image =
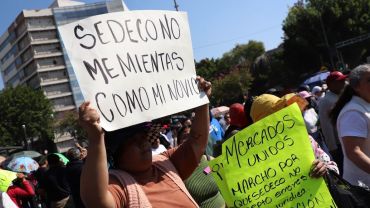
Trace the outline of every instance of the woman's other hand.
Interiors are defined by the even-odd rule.
[[[207,96],[210,97],[212,89],[212,86],[211,82],[207,81],[203,78],[199,76],[197,76],[196,80],[198,81],[198,85],[200,90],[204,91]]]
[[[321,161],[316,159],[317,160],[314,160],[312,164],[312,168],[310,174],[310,176],[314,178],[318,178],[324,176],[326,174],[327,170],[326,164],[325,163]]]
[[[79,108],[79,122],[82,127],[86,130],[89,136],[88,137],[90,140],[96,138],[100,138],[100,136],[104,133],[102,128],[100,125],[100,116],[97,111],[90,106],[90,102],[88,101],[83,103],[82,103],[80,107]]]

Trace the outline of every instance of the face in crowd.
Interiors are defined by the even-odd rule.
[[[181,129],[180,130],[178,136],[178,145],[180,145],[190,138],[190,134],[191,126],[185,126]]]
[[[227,114],[225,114],[224,118],[226,125],[230,125],[231,119],[230,120],[230,116],[227,112]]]
[[[127,138],[120,138],[126,140],[119,148],[116,160],[120,169],[126,170],[130,172],[141,172],[146,170],[151,167],[152,159],[151,144],[147,137],[147,132],[138,132]]]
[[[148,123],[144,123],[118,130],[109,132],[105,132],[105,144],[107,148],[108,156],[109,158],[113,159],[113,165],[117,168],[130,172],[139,172],[148,170],[151,166],[152,162],[152,154],[151,150],[152,146],[151,141],[153,137],[149,138],[149,135],[153,135],[153,133],[157,131],[152,131],[152,125]]]
[[[189,119],[187,119],[183,122],[183,126],[187,127],[191,127],[192,123],[193,122]]]

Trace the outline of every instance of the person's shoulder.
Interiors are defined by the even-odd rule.
[[[361,121],[362,120],[366,122],[366,115],[365,115],[359,111],[355,109],[348,109],[350,110],[343,111],[338,119],[348,121],[346,122],[350,121],[353,122],[357,121]],[[346,123],[346,125],[350,125],[350,123]]]
[[[325,97],[322,97],[318,103],[319,106],[321,106],[327,103],[329,99],[327,95],[323,96]]]

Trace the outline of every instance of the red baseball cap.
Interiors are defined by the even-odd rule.
[[[327,81],[338,81],[345,80],[347,77],[347,75],[343,75],[341,72],[337,71],[334,71],[330,73],[326,80]]]

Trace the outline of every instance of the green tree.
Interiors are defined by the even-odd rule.
[[[45,96],[42,91],[23,86],[18,86],[14,88],[7,88],[0,92],[0,145],[21,145],[25,140],[25,131],[28,139],[37,138],[41,140],[49,139],[53,139],[53,128],[52,130],[53,123],[52,116],[53,112],[51,103]],[[21,126],[25,124],[24,128]]]
[[[249,90],[251,84],[253,79],[249,71],[250,65],[245,62],[235,67],[230,74],[226,75],[223,79],[215,80],[213,83],[213,91],[211,99],[211,104],[217,106],[224,105],[228,106],[234,103],[243,103],[243,94]]]
[[[366,57],[370,55],[370,43],[369,39],[341,48],[336,48],[337,43],[366,34],[370,33],[370,0],[345,1],[329,0],[325,1],[321,0],[307,0],[304,5],[298,4],[290,9],[289,13],[283,23],[284,39],[284,58],[289,69],[295,73],[290,73],[290,80],[298,82],[305,76],[297,77],[299,75],[309,74],[318,71],[320,67],[326,65],[336,69],[340,60],[337,57],[341,55],[346,63],[353,67],[364,61]]]
[[[197,75],[201,76],[207,80],[213,80],[213,75],[217,73],[218,69],[217,66],[217,62],[213,58],[211,59],[205,58],[207,59],[203,59],[199,62],[195,64],[196,68]]]
[[[243,102],[243,94],[248,91],[252,83],[253,78],[250,72],[251,65],[257,57],[264,53],[265,50],[262,42],[254,41],[250,41],[246,44],[238,44],[233,49],[228,52],[224,53],[222,57],[217,59],[204,59],[197,63],[196,66],[197,74],[213,82],[213,95],[211,99],[212,105],[230,105],[236,102]]]
[[[234,66],[247,63],[249,65],[254,62],[255,59],[259,56],[264,53],[265,50],[262,42],[255,41],[251,40],[246,44],[238,44],[230,51],[223,54],[222,58],[221,58],[217,60],[218,72],[220,72],[224,74],[227,74]]]
[[[231,61],[231,64],[236,65],[234,64],[239,64],[246,61],[250,63],[254,62],[255,59],[259,56],[265,52],[264,46],[262,42],[260,42],[251,40],[246,44],[238,44],[229,52],[224,54],[222,58],[230,57]]]
[[[55,125],[57,130],[63,132],[67,132],[72,136],[78,140],[83,140],[87,138],[87,134],[81,126],[79,125],[78,120],[78,114],[77,112],[72,110],[73,111],[68,111],[64,113],[63,118],[57,121]]]
[[[296,83],[291,77],[297,77],[297,71],[293,70],[289,70],[285,63],[284,58],[284,52],[282,47],[269,51],[257,58],[254,63],[252,69],[252,75],[254,79],[252,84],[250,93],[253,95],[259,95],[265,92],[269,89],[273,87],[290,88],[294,88]]]
[[[197,74],[211,81],[216,80],[232,72],[235,66],[246,63],[249,65],[259,56],[264,53],[265,50],[262,42],[254,41],[250,41],[246,44],[240,44],[236,45],[233,49],[228,52],[224,53],[222,57],[217,59],[203,59],[195,64],[196,68]]]

